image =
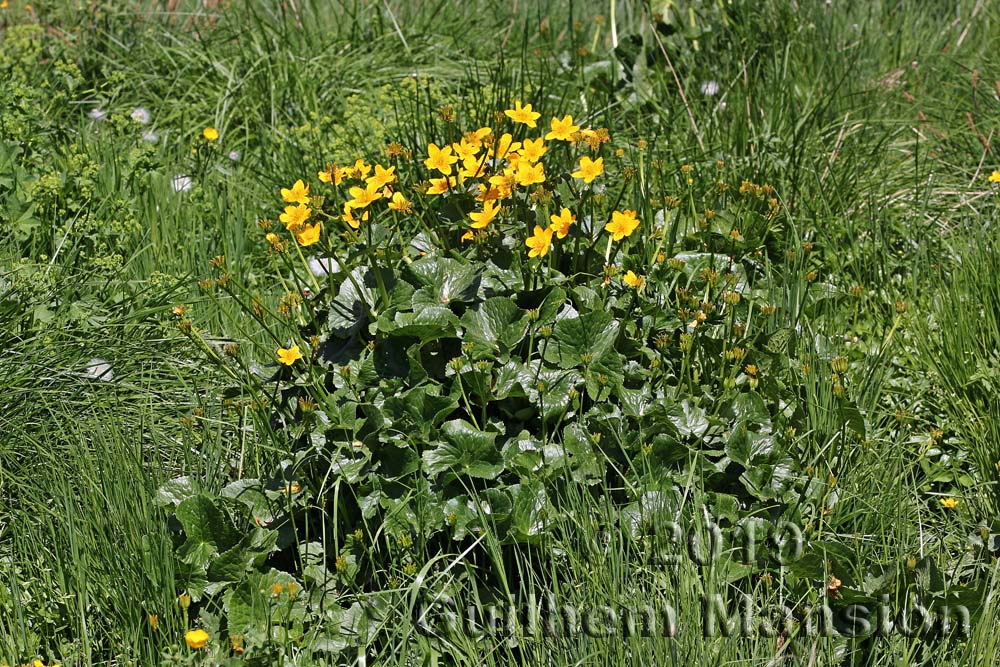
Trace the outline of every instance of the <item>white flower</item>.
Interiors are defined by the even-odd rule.
[[[142,135],[142,139],[147,142],[153,143],[159,141],[159,136],[155,131],[151,130],[145,130]]]
[[[236,150],[233,150],[229,152],[228,156],[230,160],[235,162],[240,160],[241,156],[240,152]]]
[[[713,80],[709,80],[702,83],[700,89],[702,94],[710,97],[715,95],[719,93],[721,87],[719,83]]]
[[[332,258],[323,258],[311,257],[308,261],[308,265],[310,270],[316,278],[321,278],[325,277],[331,273],[338,273],[340,270],[340,266],[336,259]]]
[[[185,192],[190,190],[193,184],[193,180],[190,176],[182,175],[176,175],[171,181],[171,187],[176,192]]]
[[[145,107],[136,107],[130,115],[133,121],[143,125],[147,124],[150,120],[150,113]]]
[[[113,380],[114,376],[110,363],[105,360],[98,358],[93,358],[88,363],[85,369],[85,374],[87,378],[105,381],[109,381]]]
[[[103,109],[99,107],[95,107],[88,112],[88,117],[96,121],[100,121],[105,119],[108,113]]]

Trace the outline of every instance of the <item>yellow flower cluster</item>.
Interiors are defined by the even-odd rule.
[[[468,230],[461,240],[473,240],[475,231],[485,229],[504,212],[503,201],[512,197],[518,189],[544,184],[548,178],[542,158],[549,152],[549,141],[565,142],[574,146],[584,142],[594,151],[611,139],[605,129],[580,128],[570,114],[551,118],[548,132],[542,136],[517,139],[509,132],[501,132],[487,126],[465,133],[459,141],[448,144],[429,143],[422,164],[431,173],[426,182],[418,188],[419,192],[432,196],[458,191],[472,195],[477,205],[468,215]],[[369,220],[377,203],[386,199],[386,209],[403,216],[413,212],[413,203],[397,188],[398,180],[395,166],[372,165],[359,158],[352,166],[341,167],[331,163],[317,173],[319,182],[337,186],[348,180],[348,195],[342,205],[341,220],[354,230]],[[286,205],[279,219],[302,247],[320,241],[322,222],[309,223],[313,216],[309,185],[298,179],[290,188],[281,188],[281,196]],[[554,239],[565,239],[576,220],[574,213],[566,206],[558,214],[550,216],[550,224],[544,228],[537,225],[525,242],[529,257],[545,257],[552,247]],[[605,229],[616,243],[631,235],[640,225],[634,211],[614,211]],[[604,158],[581,155],[571,176],[588,187],[605,172]],[[514,123],[535,129],[541,114],[519,100],[503,114]],[[271,231],[266,238],[276,251],[285,248],[278,236]],[[396,149],[389,152],[392,157],[409,156],[406,152]],[[280,355],[284,364],[294,363],[293,355]]]

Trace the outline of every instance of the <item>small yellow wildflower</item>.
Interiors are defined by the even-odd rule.
[[[190,648],[196,650],[203,648],[207,643],[209,639],[208,633],[202,629],[194,629],[186,632],[185,637],[185,641]]]
[[[569,209],[564,207],[561,211],[559,215],[550,215],[550,227],[555,233],[559,239],[563,239],[568,235],[570,227],[576,221],[576,217]]]
[[[994,183],[1000,183],[1000,170],[994,170],[988,178],[989,182]]]
[[[372,167],[363,160],[363,159],[358,158],[353,167],[347,168],[345,170],[345,175],[346,175],[353,179],[360,180],[364,180],[370,172]]]
[[[521,142],[513,141],[513,136],[509,133],[505,133],[490,147],[489,156],[498,159],[505,159],[510,153],[518,151],[521,147]]]
[[[529,248],[528,257],[544,257],[551,248],[553,232],[553,228],[549,227],[543,230],[540,226],[536,225],[532,236],[527,238],[525,243]]]
[[[628,270],[626,274],[623,277],[623,281],[632,288],[641,289],[645,284],[646,280],[643,276],[635,274],[632,270]]]
[[[148,614],[148,621],[151,628],[154,632],[158,631],[159,620],[157,614],[152,614]]]
[[[486,165],[484,160],[473,155],[463,159],[461,168],[459,170],[459,178],[476,178],[485,174]]]
[[[430,179],[430,186],[427,191],[427,194],[431,195],[442,194],[457,184],[457,180],[453,177],[442,177],[440,178],[434,178]]]
[[[463,242],[469,242],[474,240],[475,236],[472,230],[468,230],[461,236],[460,240]]]
[[[525,159],[532,163],[538,162],[547,151],[543,138],[540,138],[534,140],[525,138],[523,142],[521,153]]]
[[[355,230],[359,229],[361,221],[367,221],[369,218],[369,214],[366,210],[362,215],[360,221],[354,217],[353,212],[349,204],[345,202],[343,215],[341,217],[342,220]]]
[[[463,137],[463,141],[469,144],[477,147],[481,147],[486,138],[492,133],[492,128],[488,127],[483,127],[471,132],[467,132]]]
[[[516,175],[517,183],[522,186],[529,186],[533,184],[545,183],[544,164],[538,163],[533,165],[522,162],[516,171]]]
[[[942,507],[946,509],[952,509],[956,508],[960,501],[958,499],[951,497],[943,498],[939,501]]]
[[[183,593],[178,596],[178,604],[183,610],[187,610],[190,606],[192,599],[190,595],[186,593]]]
[[[465,161],[471,158],[474,158],[481,149],[481,143],[471,143],[464,138],[460,141],[451,145],[455,153],[461,160]]]
[[[382,194],[379,188],[374,188],[370,183],[367,187],[363,188],[357,186],[349,188],[349,193],[352,199],[346,203],[346,206],[352,209],[362,209],[366,208],[372,203],[382,198]]]
[[[210,142],[218,141],[219,137],[219,132],[213,127],[208,127],[203,130],[202,135],[204,139]]]
[[[503,199],[510,197],[517,184],[517,179],[515,174],[506,172],[501,175],[496,175],[489,178],[489,182],[491,186],[491,190],[495,190],[495,197],[492,192],[489,197]]]
[[[279,220],[284,223],[287,230],[293,231],[304,225],[311,215],[311,209],[303,203],[296,206],[287,206],[284,211],[279,217]]]
[[[388,208],[402,214],[407,214],[412,213],[413,209],[412,204],[401,192],[398,191],[393,194],[391,200],[388,204]]]
[[[278,348],[276,352],[278,360],[281,364],[290,366],[303,357],[298,345],[295,345],[290,348]]]
[[[571,174],[573,178],[582,179],[585,183],[589,184],[598,176],[602,174],[604,170],[603,160],[602,156],[593,161],[587,155],[580,158],[580,169]]]
[[[366,183],[369,187],[373,187],[377,189],[381,188],[396,181],[395,166],[391,166],[387,169],[377,163],[375,166],[375,174],[367,179]]]
[[[303,247],[312,245],[318,242],[320,238],[321,227],[321,223],[311,224],[313,225],[306,224],[295,232],[298,243]]]
[[[612,221],[606,224],[604,230],[612,234],[613,241],[619,241],[626,237],[630,236],[638,227],[640,223],[636,216],[635,211],[627,210],[623,212],[614,211],[612,215]]]
[[[281,188],[280,193],[285,203],[305,204],[309,204],[309,186],[300,179],[296,181],[291,189]]]
[[[580,127],[574,124],[571,116],[567,113],[561,120],[557,118],[552,118],[550,125],[551,131],[546,134],[544,138],[550,140],[570,141],[573,134],[579,131]]]
[[[541,114],[533,111],[531,103],[522,107],[520,100],[517,100],[513,109],[504,110],[504,114],[510,118],[515,122],[524,124],[531,128],[535,128],[537,120]]]
[[[473,222],[469,225],[474,229],[483,229],[496,217],[499,212],[500,208],[495,200],[489,200],[484,202],[482,212],[473,211],[469,215]]]
[[[458,157],[454,155],[450,146],[439,148],[436,144],[432,143],[428,145],[428,158],[423,161],[428,170],[435,170],[446,176],[451,175],[452,171],[451,165],[458,161]]]
[[[294,482],[287,484],[284,488],[284,493],[289,494],[294,494],[300,492],[302,488],[298,482]]]
[[[326,183],[331,183],[334,185],[339,185],[342,181],[346,174],[346,170],[338,168],[335,164],[328,164],[326,169],[318,172],[318,177],[321,182]]]

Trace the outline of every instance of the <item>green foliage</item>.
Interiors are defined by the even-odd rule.
[[[125,3],[88,7],[10,1],[0,16],[0,355],[0,662],[7,664],[575,664],[989,664],[996,653],[997,476],[995,195],[997,10],[991,3],[575,2],[235,2]],[[486,229],[464,240],[477,191],[427,195],[426,145],[460,141],[463,131],[488,126],[533,138],[563,112],[611,137],[603,145],[549,142],[544,183],[520,189]],[[811,637],[800,627],[782,636],[702,637],[699,600],[714,594],[770,605],[965,604],[974,615],[969,639]],[[679,617],[674,638],[451,628],[441,609],[486,608],[549,594],[577,609],[671,604]],[[355,233],[340,219],[356,178],[320,185],[315,173],[362,158],[395,167],[411,214],[373,205]],[[278,188],[309,181],[321,241],[305,248],[278,226]],[[542,258],[528,258],[525,240],[566,205],[578,221]],[[738,540],[749,525],[766,535],[792,525],[803,532],[801,554],[768,542],[751,557]],[[544,114],[534,131],[495,116],[520,98]],[[602,225],[625,209],[642,221],[636,234],[611,244]],[[589,188],[570,176],[582,155],[605,158],[605,173]],[[713,522],[734,542],[705,559]],[[306,355],[291,366],[275,364],[275,350],[295,345]],[[183,636],[194,627],[208,632],[206,647],[189,650]]]

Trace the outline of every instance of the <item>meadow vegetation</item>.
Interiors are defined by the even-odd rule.
[[[720,0],[444,0],[1,2],[0,10],[0,665],[573,665],[993,665],[999,651],[1000,517],[1000,154],[1000,7],[981,0],[874,0],[864,3]],[[708,614],[747,602],[760,612],[749,628],[706,628]],[[626,612],[646,607],[672,622],[674,631],[632,629]],[[964,609],[969,623],[940,624],[943,612]],[[850,620],[857,609],[873,610],[866,631]],[[836,622],[814,625],[814,609],[830,609]],[[927,610],[926,629],[907,612]]]

